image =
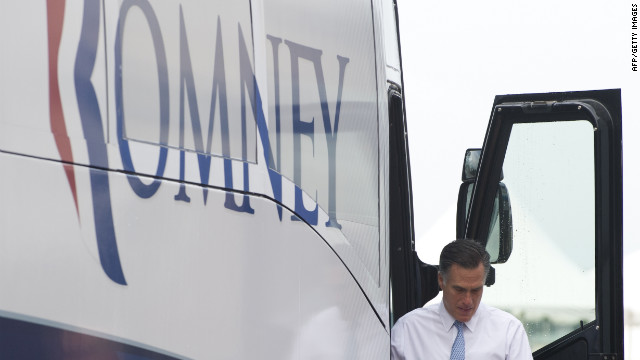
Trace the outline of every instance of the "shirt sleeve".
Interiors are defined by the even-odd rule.
[[[403,349],[405,333],[404,335],[404,322],[397,322],[391,331],[391,360],[405,360]]]
[[[531,360],[533,359],[531,350],[526,332],[522,324],[517,320],[517,325],[514,333],[510,343],[509,350],[506,360]]]

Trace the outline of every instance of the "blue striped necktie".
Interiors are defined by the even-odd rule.
[[[456,320],[453,325],[458,329],[457,335],[453,344],[451,352],[450,360],[465,360],[465,343],[464,339],[463,332],[464,323],[460,322]]]

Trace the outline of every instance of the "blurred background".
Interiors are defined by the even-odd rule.
[[[399,20],[413,185],[416,239],[416,249],[423,262],[437,263],[440,249],[455,237],[456,203],[464,153],[467,148],[481,148],[495,95],[523,93],[569,91],[621,88],[623,117],[624,227],[625,359],[640,360],[640,305],[638,288],[632,276],[640,273],[640,231],[631,225],[640,220],[640,211],[634,203],[640,198],[639,187],[633,184],[640,176],[634,155],[640,151],[640,72],[631,71],[632,47],[632,2],[570,1],[559,2],[546,0],[533,2],[517,0],[438,2],[398,0]]]

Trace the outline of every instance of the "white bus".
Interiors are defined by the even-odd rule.
[[[400,98],[402,80],[393,1],[248,1],[51,0],[35,2],[3,1],[0,5],[0,167],[0,357],[15,359],[207,359],[309,359],[313,358],[384,359],[389,357],[389,121],[388,96]]]

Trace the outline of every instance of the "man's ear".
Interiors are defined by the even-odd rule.
[[[438,282],[440,289],[443,289],[444,287],[444,280],[441,272],[438,272]]]

